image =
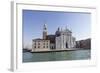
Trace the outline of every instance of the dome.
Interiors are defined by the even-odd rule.
[[[60,36],[61,32],[59,27],[58,29],[55,34],[57,35],[55,36]]]

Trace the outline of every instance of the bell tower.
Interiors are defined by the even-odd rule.
[[[43,29],[43,39],[46,39],[47,33],[47,28],[46,24],[44,24]]]

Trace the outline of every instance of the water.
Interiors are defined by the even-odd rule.
[[[78,50],[76,51],[68,51],[60,52],[56,52],[42,53],[33,53],[27,52],[23,52],[23,62],[37,62],[50,61],[57,61],[70,60],[79,60],[90,59],[91,55],[90,50]]]

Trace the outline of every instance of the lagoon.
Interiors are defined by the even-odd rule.
[[[43,53],[44,52],[40,53],[35,53],[27,52],[23,52],[23,61],[24,63],[31,62],[38,62],[51,61],[62,61],[66,60],[64,61],[71,60],[84,60],[92,58],[91,57],[91,50],[90,49],[88,50],[82,50],[68,51],[54,52],[49,52],[45,53],[47,52]]]

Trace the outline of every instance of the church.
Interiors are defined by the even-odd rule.
[[[74,48],[76,44],[75,41],[75,37],[72,36],[72,31],[67,28],[66,29],[62,29],[58,27],[57,32],[56,30],[55,34],[51,35],[49,35],[47,30],[47,26],[45,23],[43,26],[43,33],[42,31],[43,35],[42,36],[44,37],[40,38],[37,38],[32,40],[32,51],[43,51],[56,50],[58,49],[59,51],[60,49],[63,50],[73,48]]]

